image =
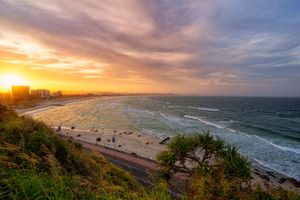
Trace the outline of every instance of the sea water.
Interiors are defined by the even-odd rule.
[[[138,96],[136,97],[125,97],[101,98],[71,103],[64,106],[41,111],[34,113],[35,117],[55,126],[61,123],[64,126],[75,126],[81,129],[110,129],[140,131],[146,134],[161,138],[174,136],[178,134],[192,134],[206,130],[210,130],[213,135],[221,138],[228,143],[236,145],[242,154],[259,163],[267,167],[296,179],[300,181],[300,98],[294,98],[216,97],[178,96]]]

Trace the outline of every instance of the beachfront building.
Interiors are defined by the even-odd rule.
[[[62,91],[58,91],[56,92],[55,92],[51,95],[54,97],[62,97],[63,96]]]
[[[17,101],[29,99],[30,95],[30,87],[28,86],[12,86],[11,91],[12,97],[14,101]]]
[[[50,97],[50,91],[45,89],[39,89],[35,90],[31,90],[31,95],[36,98],[46,98]]]

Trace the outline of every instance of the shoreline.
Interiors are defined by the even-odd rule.
[[[87,142],[92,144],[96,144],[96,138],[101,136],[101,142],[97,145],[104,147],[106,147],[127,153],[128,154],[134,155],[155,161],[156,155],[162,151],[167,149],[167,144],[158,144],[161,140],[152,136],[142,133],[138,132],[134,132],[130,135],[124,134],[127,131],[119,131],[115,134],[113,129],[105,129],[103,133],[99,132],[95,132],[92,130],[79,130],[63,127],[61,132],[63,136],[68,136],[73,138],[76,140]],[[294,179],[272,169],[268,168],[253,160],[250,160],[251,164],[250,166],[251,174],[251,184],[253,188],[257,187],[258,185],[263,189],[274,188],[282,188],[286,190],[293,191],[300,195],[300,188],[295,185],[297,181]],[[112,143],[111,139],[114,134],[116,137],[116,143]],[[124,133],[120,136],[119,133]],[[77,137],[79,133],[81,136]],[[145,145],[147,141],[149,144]]]
[[[35,106],[27,108],[15,108],[16,111],[18,115],[28,115],[40,112],[40,111],[44,111],[49,109],[54,108],[61,106],[65,106],[65,105],[77,102],[93,99],[98,98],[103,98],[101,97],[73,97],[69,99],[59,99],[45,100],[41,102],[39,102],[39,104]]]
[[[73,130],[67,127],[62,127],[62,135],[71,136],[76,139],[80,139],[92,143],[96,143],[96,138],[101,137],[100,145],[107,146],[127,153],[140,156],[148,159],[155,160],[157,154],[168,147],[164,144],[159,144],[161,139],[145,133],[141,131],[104,129],[94,130],[87,130],[77,129],[77,127]],[[252,187],[256,187],[258,184],[262,189],[273,188],[282,188],[286,190],[290,190],[300,194],[299,182],[295,179],[267,167],[252,159],[251,160],[251,181]],[[45,110],[54,108],[76,102],[98,98],[117,98],[115,97],[94,97],[90,98],[82,98],[66,100],[60,100],[50,101],[45,104],[39,105],[35,107],[24,109],[18,109],[17,112],[20,115],[27,115],[31,116]],[[112,136],[116,134],[116,143],[112,143]]]

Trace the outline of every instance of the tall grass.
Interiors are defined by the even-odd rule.
[[[135,179],[133,176],[112,164],[107,161],[102,155],[83,151],[80,145],[76,142],[63,140],[44,124],[27,117],[18,117],[15,112],[5,107],[0,105],[0,199],[63,199],[149,199],[170,199],[168,192],[156,188],[150,189],[143,188]]]

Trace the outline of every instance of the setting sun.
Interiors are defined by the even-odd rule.
[[[27,81],[22,77],[16,74],[2,74],[4,75],[0,75],[0,86],[1,86],[6,90],[8,90],[12,87],[10,86],[17,85],[26,85],[27,83]]]

